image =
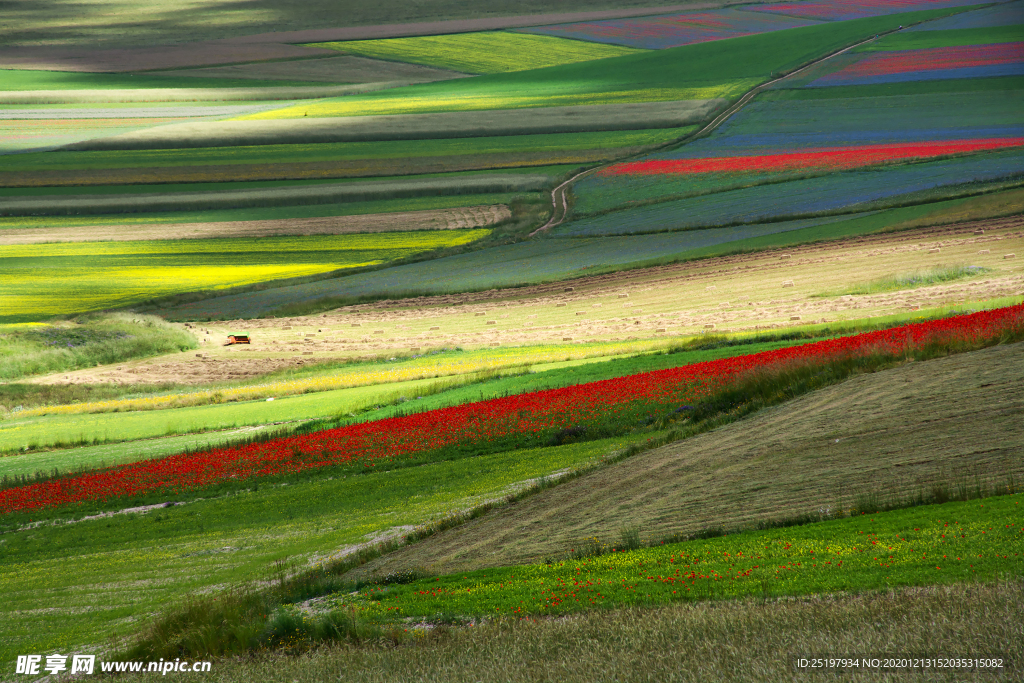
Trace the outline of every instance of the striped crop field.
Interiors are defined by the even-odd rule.
[[[22,322],[66,314],[123,306],[158,297],[189,291],[219,289],[277,279],[312,275],[348,268],[378,264],[435,249],[468,244],[491,233],[486,229],[426,232],[239,239],[135,241],[16,245],[0,246],[0,322]]]
[[[884,205],[898,197],[940,188],[952,188],[965,183],[1024,177],[1024,151],[1011,150],[1003,153],[971,155],[957,158],[837,172],[819,176],[733,189],[652,204],[580,219],[555,228],[555,233],[570,236],[592,236],[675,230],[754,222],[840,211],[868,210]],[[585,180],[595,197],[591,202],[583,192],[575,207],[581,213],[605,209],[601,196],[600,178]],[[612,180],[627,179],[631,176],[620,176]]]
[[[862,85],[911,81],[1024,75],[1024,41],[981,45],[969,45],[913,50],[869,53],[853,64],[815,80],[807,87],[823,87],[845,85]]]
[[[476,74],[500,73],[527,70],[620,56],[636,52],[634,48],[591,43],[555,37],[504,32],[482,32],[461,34],[337,42],[311,43],[307,47],[328,48],[362,56],[423,65]]]
[[[614,164],[599,171],[597,176],[684,174],[761,171],[778,171],[813,168],[839,170],[916,159],[922,159],[1013,147],[1024,145],[1024,137],[968,140],[938,141],[914,143],[870,145],[807,150],[769,155],[745,156],[730,156],[692,159],[662,159]]]
[[[909,28],[907,32],[928,32],[967,29],[1002,27],[1024,24],[1024,2],[1017,0],[1013,2],[995,4],[984,8],[925,23]]]
[[[975,0],[822,0],[808,2],[780,3],[752,6],[747,9],[753,11],[830,21],[842,21],[929,9],[955,8],[980,4]]]
[[[706,12],[692,12],[614,20],[572,23],[519,29],[520,32],[570,38],[578,40],[648,49],[665,49],[691,44],[756,34],[816,24],[815,20],[755,13],[733,9],[725,9]]]
[[[708,136],[667,151],[653,153],[634,161],[612,166],[577,183],[575,211],[577,216],[633,205],[746,188],[744,195],[758,195],[781,211],[800,183],[810,182],[824,192],[829,180],[804,181],[808,175],[852,170],[862,166],[913,162],[910,167],[880,169],[873,175],[858,175],[867,184],[872,176],[881,184],[884,173],[895,173],[894,179],[927,174],[928,160],[953,154],[978,155],[974,161],[962,158],[980,173],[962,177],[961,182],[995,178],[987,169],[1003,168],[1007,177],[1024,172],[1019,162],[995,161],[1001,148],[1011,155],[1024,137],[1024,109],[1018,106],[1014,90],[978,90],[955,94],[958,107],[949,107],[951,93],[925,93],[902,95],[825,97],[810,99],[790,99],[786,93],[808,92],[800,89],[764,93]],[[751,186],[788,181],[799,183],[793,188],[778,184],[759,190]],[[957,182],[955,174],[933,178],[941,185]],[[892,195],[902,193],[902,180],[891,185]],[[838,178],[834,181],[844,185],[852,180]],[[710,198],[700,201],[703,206],[716,201]],[[657,210],[660,222],[667,218]]]

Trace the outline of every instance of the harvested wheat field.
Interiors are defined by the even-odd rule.
[[[126,383],[151,383],[200,363],[207,381],[260,374],[289,363],[403,355],[441,348],[474,348],[646,340],[667,342],[704,333],[748,333],[871,318],[1024,295],[1024,269],[1020,258],[1004,258],[1009,254],[1024,254],[1024,219],[1015,217],[892,233],[618,273],[553,284],[448,296],[393,300],[344,307],[329,313],[302,317],[220,321],[196,324],[205,359],[188,354],[131,362],[131,372],[107,366],[35,379],[45,383],[112,381]],[[842,294],[846,289],[896,275],[955,265],[987,268],[981,275],[939,284],[869,294]],[[228,333],[246,329],[254,342],[246,347],[221,347]]]
[[[489,226],[510,218],[511,213],[506,205],[483,205],[445,209],[315,218],[170,224],[131,224],[22,229],[0,230],[0,245],[27,244],[55,242],[115,241],[283,236],[298,235],[304,236],[425,230],[448,230]]]
[[[623,527],[639,525],[645,539],[692,533],[709,528],[730,528],[805,514],[829,515],[831,510],[847,509],[869,491],[883,501],[894,495],[905,497],[935,484],[974,485],[976,475],[986,482],[1024,476],[1024,344],[1018,343],[858,376],[713,431],[647,452],[531,497],[376,560],[353,572],[353,577],[423,568],[436,574],[535,561],[566,553],[576,542],[593,537],[615,544]]]

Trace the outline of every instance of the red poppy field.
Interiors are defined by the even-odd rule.
[[[836,147],[767,155],[714,157],[691,159],[659,159],[613,165],[599,172],[598,176],[687,174],[730,172],[781,171],[808,168],[823,168],[839,170],[914,159],[920,159],[1021,146],[1024,142],[1024,137],[920,142]]]
[[[242,481],[342,466],[361,470],[387,463],[422,462],[541,445],[562,438],[596,438],[628,432],[637,425],[693,409],[751,373],[775,371],[800,364],[824,367],[839,360],[874,355],[889,358],[909,357],[927,347],[977,347],[1019,334],[1024,328],[1024,304],[758,353],[540,392],[530,393],[235,447],[183,454],[0,491],[0,510],[7,513],[119,498],[161,491],[169,495],[231,480]]]

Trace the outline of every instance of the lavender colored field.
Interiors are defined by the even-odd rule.
[[[732,9],[703,12],[694,12],[628,19],[565,24],[519,29],[523,32],[649,49],[663,49],[704,42],[812,25],[820,22],[813,20],[754,13]]]
[[[675,159],[771,153],[832,146],[1020,136],[1024,130],[1024,109],[1020,105],[1019,93],[1000,91],[957,93],[955,108],[948,93],[788,101],[773,101],[770,96],[757,99],[727,121],[711,135],[675,150],[649,155],[649,159]]]
[[[1024,110],[1018,104],[1018,99],[999,90],[957,94],[957,107],[950,107],[948,94],[927,94],[839,99],[780,101],[758,98],[709,136],[669,151],[652,153],[639,161],[647,161],[776,154],[812,149],[881,144],[1024,137]],[[732,190],[741,187],[807,176],[821,171],[794,169],[763,172],[735,172],[634,176],[589,176],[575,185],[576,213],[586,215],[661,197],[672,198]]]
[[[910,81],[992,77],[1024,75],[1024,42],[1006,43],[867,53],[858,61],[832,73],[823,76],[810,83],[808,87],[821,87],[906,82]]]
[[[975,0],[824,0],[817,2],[806,2],[784,3],[747,7],[752,11],[831,21],[841,21],[920,10],[953,8],[980,4]]]
[[[984,154],[939,161],[853,171],[721,192],[608,213],[564,224],[554,230],[555,234],[566,236],[594,236],[644,233],[746,223],[819,213],[869,207],[871,203],[917,192],[967,183],[1024,176],[1024,152],[1016,151]],[[577,210],[587,211],[586,201],[577,201]]]
[[[1024,2],[1019,1],[995,5],[978,10],[972,11],[925,23],[909,28],[907,32],[925,32],[962,29],[997,27],[1020,24],[1024,24]]]

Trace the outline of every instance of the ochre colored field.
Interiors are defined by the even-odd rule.
[[[371,57],[443,68],[478,74],[520,71],[618,56],[635,53],[636,49],[553,37],[502,32],[474,33],[358,41],[312,43],[307,47],[326,48]]]

